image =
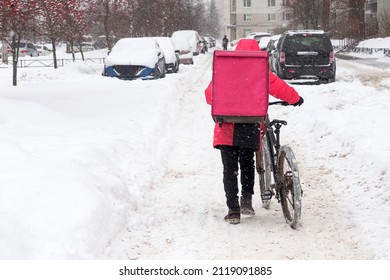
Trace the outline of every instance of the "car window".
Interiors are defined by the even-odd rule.
[[[285,48],[291,49],[297,51],[319,50],[327,50],[330,48],[329,45],[324,37],[312,36],[305,36],[301,35],[303,36],[290,36],[286,38],[285,43]]]

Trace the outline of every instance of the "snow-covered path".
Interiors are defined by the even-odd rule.
[[[301,85],[295,86],[305,99],[305,104],[300,108],[271,109],[269,114],[275,113],[275,117],[283,117],[291,124],[284,131],[284,141],[290,141],[298,159],[304,191],[302,217],[302,226],[297,230],[292,230],[284,221],[280,206],[274,198],[270,210],[261,209],[260,199],[256,188],[255,203],[256,216],[252,217],[243,217],[240,225],[229,225],[222,219],[227,210],[225,205],[222,183],[222,172],[219,152],[211,146],[213,125],[210,115],[210,107],[205,103],[203,91],[211,78],[211,56],[209,53],[201,65],[196,65],[197,70],[188,82],[180,84],[181,108],[175,127],[166,161],[165,173],[157,177],[145,192],[141,206],[137,211],[151,218],[147,227],[137,227],[132,224],[121,234],[120,242],[113,245],[112,252],[113,257],[136,259],[309,259],[369,259],[377,257],[370,247],[366,246],[359,233],[360,229],[355,220],[358,213],[352,212],[354,204],[347,204],[349,197],[344,197],[335,191],[333,168],[324,156],[320,145],[314,146],[313,138],[303,139],[310,127],[301,127],[294,121],[295,115],[309,114],[316,110],[310,103],[316,102],[316,93],[323,96],[331,94],[341,99],[333,102],[342,102],[344,92],[337,92],[337,84],[314,86]],[[353,71],[345,64],[345,73],[340,74],[340,81],[351,76]],[[295,125],[307,132],[295,134],[291,131]],[[322,133],[327,134],[325,126]]]
[[[243,217],[240,225],[229,225],[222,219],[227,212],[222,182],[222,168],[219,151],[212,148],[213,121],[210,116],[210,108],[205,102],[204,91],[211,78],[212,52],[195,57],[195,65],[182,65],[179,73],[167,75],[164,79],[148,81],[122,81],[101,76],[102,65],[87,62],[70,64],[56,70],[45,68],[19,68],[19,87],[11,87],[12,68],[0,68],[0,236],[0,259],[113,259],[152,260],[270,259],[274,260],[390,259],[390,147],[388,125],[390,118],[390,71],[357,64],[352,61],[338,60],[337,79],[335,83],[321,85],[293,84],[306,101],[301,107],[270,107],[271,118],[285,119],[289,125],[282,130],[282,143],[290,144],[297,158],[303,187],[302,226],[294,231],[285,223],[280,206],[274,198],[270,210],[262,209],[257,188],[254,196],[256,217]]]

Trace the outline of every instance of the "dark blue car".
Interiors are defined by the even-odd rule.
[[[112,49],[105,62],[103,76],[116,77],[122,79],[129,80],[141,78],[142,79],[156,79],[165,77],[166,73],[164,52],[162,50],[155,39],[143,37],[141,38],[124,38],[119,40]]]

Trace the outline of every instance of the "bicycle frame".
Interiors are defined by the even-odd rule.
[[[287,223],[294,229],[298,226],[301,214],[301,207],[302,189],[300,183],[299,174],[296,160],[293,152],[290,146],[285,144],[281,145],[280,140],[281,126],[287,125],[287,121],[274,119],[270,121],[268,114],[265,121],[261,126],[261,139],[263,142],[260,149],[256,154],[256,167],[259,174],[260,184],[260,192],[263,205],[263,208],[268,209],[270,206],[270,201],[273,195],[281,205],[283,214]],[[289,105],[287,102],[271,102],[270,105],[278,104],[283,105]]]
[[[277,119],[270,121],[268,114],[264,123],[261,127],[262,136],[263,134],[267,138],[269,151],[271,158],[271,170],[275,184],[274,186],[275,192],[275,197],[280,204],[280,192],[282,179],[280,178],[278,170],[278,157],[280,146],[280,131],[282,126],[287,124],[287,122],[283,120],[277,120]],[[283,101],[279,101],[275,102],[270,102],[269,105],[274,105],[278,104],[286,106],[290,104]],[[270,199],[269,195],[273,194],[269,194],[264,197]]]

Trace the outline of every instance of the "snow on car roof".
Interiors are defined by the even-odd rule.
[[[141,65],[149,67],[154,67],[158,60],[157,52],[158,48],[157,42],[154,38],[148,37],[139,37],[135,38],[123,38],[118,41],[112,49],[106,60],[106,66],[119,65]]]
[[[309,30],[290,30],[286,32],[289,34],[302,34],[306,33],[317,34],[322,34],[326,33],[322,30],[313,30],[307,29]]]
[[[115,51],[123,49],[140,50],[151,49],[155,49],[156,45],[156,41],[154,38],[148,37],[137,37],[135,38],[123,38],[118,41],[113,48],[112,51],[116,50]]]
[[[165,56],[166,62],[167,63],[174,63],[175,61],[175,47],[172,38],[168,37],[152,37],[155,38],[163,51]]]
[[[247,35],[250,36],[263,35],[267,35],[271,36],[271,34],[267,32],[252,32]]]

